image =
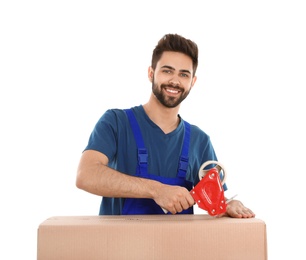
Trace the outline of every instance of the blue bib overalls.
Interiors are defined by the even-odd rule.
[[[177,176],[174,178],[163,177],[148,173],[148,167],[147,163],[148,155],[147,150],[145,147],[141,132],[133,111],[129,109],[124,110],[127,114],[136,142],[138,149],[138,164],[136,172],[137,177],[145,178],[155,180],[165,184],[172,185],[182,186],[186,188],[190,191],[193,187],[192,183],[186,180],[186,174],[188,166],[188,155],[190,139],[190,124],[184,121],[185,130],[184,141],[180,157],[178,168]],[[134,214],[165,214],[161,207],[152,199],[126,198],[124,204],[122,213],[123,215]],[[181,212],[180,214],[193,214],[193,207],[190,208]]]

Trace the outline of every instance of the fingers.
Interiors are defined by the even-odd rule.
[[[255,214],[249,209],[243,206],[243,208],[238,211],[237,214],[243,218],[250,218],[255,217]]]
[[[169,210],[172,214],[176,214],[182,212],[183,210],[187,210],[189,208],[194,205],[194,203],[193,198],[190,204],[190,200],[185,199],[187,198],[183,198],[180,200],[176,201],[176,200],[171,203],[171,205],[169,205]]]
[[[246,208],[243,210],[242,210],[241,214],[243,218],[250,218],[255,217],[255,215],[250,209]]]
[[[226,212],[228,216],[235,218],[251,218],[255,217],[255,215],[253,211],[246,207],[239,201],[235,200],[228,204]]]
[[[173,214],[176,214],[181,212],[184,210],[186,210],[195,204],[193,197],[192,197],[187,189],[180,187],[176,187],[178,188],[173,189],[171,194],[167,199],[166,205],[163,206],[167,209],[167,210]],[[162,198],[166,199],[166,195]],[[170,190],[172,189],[168,189],[168,193]]]

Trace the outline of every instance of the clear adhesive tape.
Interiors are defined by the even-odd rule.
[[[221,184],[223,185],[225,183],[226,179],[226,173],[225,169],[222,164],[221,164],[217,161],[210,160],[205,162],[201,165],[201,166],[199,170],[199,179],[201,180],[203,177],[210,169],[206,170],[204,170],[208,165],[215,164],[214,168],[215,167],[219,173],[219,175],[221,171],[223,172],[222,177]]]

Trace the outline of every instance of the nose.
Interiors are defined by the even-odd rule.
[[[180,82],[178,78],[179,77],[173,76],[169,81],[169,85],[176,86],[180,86]]]

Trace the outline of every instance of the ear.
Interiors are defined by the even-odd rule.
[[[153,68],[150,66],[148,69],[148,79],[151,81],[149,82],[153,82],[154,72]]]
[[[192,80],[191,87],[191,89],[194,85],[197,79],[197,76],[194,76]]]

